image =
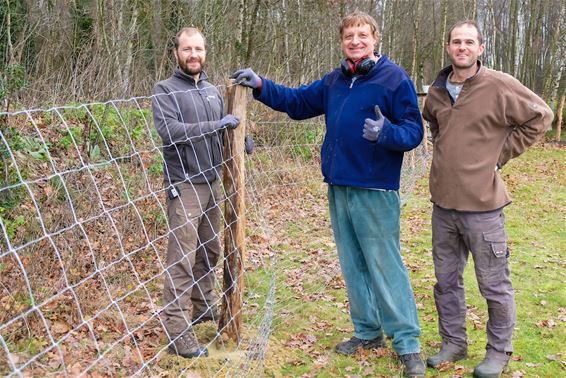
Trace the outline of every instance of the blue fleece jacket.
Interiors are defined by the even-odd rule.
[[[419,145],[423,137],[423,128],[415,89],[411,80],[404,70],[392,62],[386,56],[382,56],[367,75],[350,78],[337,69],[327,74],[323,78],[308,85],[297,88],[290,88],[276,84],[264,77],[261,92],[254,90],[254,98],[275,110],[287,113],[292,119],[301,120],[325,114],[326,132],[321,150],[321,164],[324,181],[332,185],[351,186],[365,188],[393,190],[399,189],[400,174],[404,151],[408,151]],[[370,142],[362,137],[365,118],[376,118],[374,111],[375,104],[379,106],[385,118],[384,126],[376,142]]]

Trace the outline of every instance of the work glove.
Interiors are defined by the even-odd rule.
[[[230,77],[230,78],[234,79],[237,84],[254,89],[261,89],[263,83],[261,78],[250,68],[241,69],[234,72]]]
[[[255,144],[252,137],[250,135],[246,135],[245,138],[244,142],[245,148],[245,153],[249,155],[253,153],[255,146]]]
[[[362,137],[371,142],[376,142],[383,127],[384,122],[384,118],[382,114],[378,105],[375,105],[374,109],[377,119],[375,120],[369,118],[365,119],[363,133]]]
[[[239,125],[240,121],[237,117],[231,114],[227,114],[229,115],[224,116],[218,123],[217,129],[223,129],[225,128],[230,129],[234,129]]]

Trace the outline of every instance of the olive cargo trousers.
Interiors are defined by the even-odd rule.
[[[170,234],[169,232],[164,289],[164,304],[165,325],[170,337],[175,337],[182,334],[191,327],[192,320],[202,316],[210,317],[217,305],[218,300],[214,293],[215,280],[214,269],[218,261],[220,253],[219,233],[221,214],[219,199],[220,188],[218,180],[208,184],[202,184],[180,183],[175,186],[180,195],[174,199],[167,198],[167,208]]]

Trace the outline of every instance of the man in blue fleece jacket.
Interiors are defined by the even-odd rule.
[[[400,253],[400,200],[398,190],[404,152],[412,149],[419,145],[423,137],[423,128],[415,89],[408,75],[385,56],[380,56],[373,52],[379,40],[378,24],[372,17],[358,10],[343,19],[340,26],[341,45],[345,56],[341,66],[314,83],[296,88],[289,88],[260,77],[250,69],[236,71],[232,77],[240,84],[252,88],[254,97],[275,110],[287,113],[293,119],[305,119],[325,114],[326,132],[321,151],[321,162],[324,181],[328,183],[328,197],[332,224],[343,275],[346,283],[355,332],[352,338],[336,345],[336,353],[353,354],[360,347],[367,349],[385,347],[383,333],[393,338],[393,346],[405,366],[405,377],[424,377],[425,367],[419,355],[420,347],[418,339],[420,330],[416,306],[407,271],[403,264]]]

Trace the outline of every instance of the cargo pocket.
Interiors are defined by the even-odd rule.
[[[478,256],[478,261],[475,261],[476,265],[475,265],[478,282],[481,281],[480,286],[496,284],[500,280],[504,279],[508,261],[506,257],[507,251],[507,237],[504,228],[500,228],[495,231],[488,232],[484,232],[482,241],[481,256]]]
[[[483,234],[484,240],[488,245],[492,254],[498,259],[502,258],[507,257],[507,236],[504,229],[503,229],[492,232],[484,232]]]

